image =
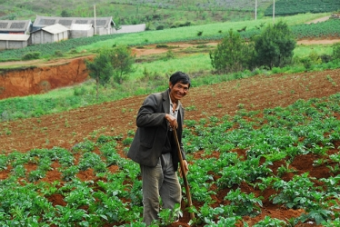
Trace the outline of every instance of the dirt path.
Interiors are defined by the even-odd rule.
[[[297,41],[297,44],[310,45],[329,45],[333,44],[338,43],[340,42],[340,39],[332,39],[328,40],[301,40]]]
[[[327,21],[329,18],[330,20],[330,16],[324,16],[326,17],[319,18],[306,23],[306,24],[310,24],[315,23]]]

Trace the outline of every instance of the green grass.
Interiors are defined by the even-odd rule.
[[[304,45],[300,44],[302,45],[297,45],[297,46],[294,50],[294,56],[296,56],[301,58],[306,57],[308,57],[310,53],[314,52],[318,54],[319,56],[324,54],[331,55],[333,50],[332,45]]]
[[[116,38],[98,42],[88,45],[79,47],[78,50],[93,50],[101,48],[105,48],[120,44],[127,45],[146,45],[152,43],[172,42],[187,41],[201,39],[212,39],[216,38],[220,39],[231,29],[236,30],[241,29],[245,27],[249,30],[255,29],[255,26],[260,26],[258,25],[272,23],[272,18],[267,18],[265,19],[247,21],[233,22],[214,23],[210,24],[186,27],[156,31],[151,31],[139,33],[134,33]],[[277,17],[276,20],[280,20],[281,19],[291,26],[293,25],[300,24],[319,18],[328,14],[305,14],[301,15],[297,15],[288,17]],[[199,38],[196,34],[201,31],[203,32]],[[223,32],[220,35],[219,31]]]
[[[140,79],[143,77],[143,73],[146,69],[149,74],[154,75],[169,75],[178,70],[190,73],[191,72],[196,72],[202,70],[211,70],[212,68],[210,63],[210,59],[208,54],[195,54],[197,55],[192,55],[185,57],[178,57],[173,59],[165,60],[158,60],[153,62],[140,64],[135,65],[136,71],[130,74],[130,79]]]

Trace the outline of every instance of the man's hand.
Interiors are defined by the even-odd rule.
[[[183,164],[185,172],[185,176],[186,176],[189,170],[187,161],[185,160],[183,160]],[[182,177],[182,172],[180,167],[179,169],[180,177]]]
[[[170,114],[166,114],[165,117],[165,118],[169,123],[171,128],[177,129],[178,127],[177,119],[171,115]]]

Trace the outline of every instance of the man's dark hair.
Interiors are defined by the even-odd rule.
[[[169,82],[170,81],[172,85],[174,85],[179,82],[183,83],[184,84],[188,84],[190,89],[191,82],[189,76],[187,74],[180,71],[178,71],[176,72],[170,76]]]

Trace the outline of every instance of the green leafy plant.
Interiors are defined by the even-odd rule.
[[[286,222],[283,221],[278,219],[269,217],[270,216],[265,216],[265,218],[254,225],[254,227],[260,227],[264,226],[268,227],[272,226],[273,227],[277,227],[282,226],[282,227],[286,226]]]
[[[261,211],[260,207],[262,207],[262,197],[257,197],[257,199],[253,193],[248,194],[241,192],[239,188],[235,190],[230,190],[230,191],[225,198],[225,199],[230,201],[230,205],[233,207],[233,211],[238,215],[243,216],[245,215],[254,216],[258,215]]]
[[[161,209],[160,213],[159,211],[160,222],[160,226],[167,226],[171,224],[177,220],[182,213],[179,204],[175,204],[175,205],[174,209]]]
[[[70,166],[70,167],[63,169],[60,170],[62,175],[62,179],[66,181],[70,181],[71,179],[75,177],[75,176],[79,171],[79,170],[78,166]]]

